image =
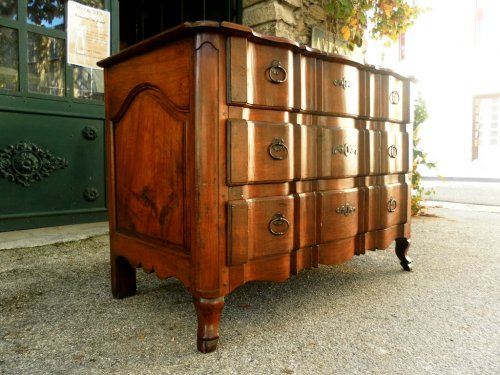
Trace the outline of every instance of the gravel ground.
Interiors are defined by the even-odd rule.
[[[138,295],[122,300],[115,300],[111,297],[109,281],[108,240],[106,235],[76,242],[32,248],[0,251],[0,374],[413,374],[500,374],[500,261],[499,242],[500,214],[465,210],[434,208],[435,217],[420,217],[413,221],[413,242],[410,255],[414,261],[414,272],[402,272],[393,250],[372,252],[339,266],[325,266],[303,272],[283,283],[258,282],[246,284],[227,297],[220,328],[221,338],[216,352],[204,355],[196,351],[196,319],[190,296],[176,279],[159,280],[153,275],[138,272]]]

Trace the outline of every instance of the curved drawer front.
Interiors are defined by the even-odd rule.
[[[322,243],[355,236],[358,232],[359,224],[359,212],[360,190],[357,188],[332,191],[325,191],[318,193],[318,209],[319,213],[318,220],[318,242]]]
[[[385,131],[381,133],[380,149],[381,171],[384,174],[388,174],[405,173],[409,171],[409,136],[407,132],[393,131]]]
[[[365,106],[364,99],[365,95],[364,80],[364,72],[353,66],[332,62],[323,61],[322,78],[318,82],[321,86],[321,106],[318,110],[324,112],[336,114],[357,116],[361,115],[365,115]]]
[[[229,75],[228,79],[229,89],[228,101],[232,104],[263,106],[287,109],[292,108],[294,104],[293,92],[294,68],[292,51],[284,48],[262,45],[250,42],[244,38],[230,37],[230,57],[228,71]]]
[[[387,228],[397,224],[401,224],[407,222],[408,200],[409,199],[408,192],[408,186],[404,183],[395,183],[382,186],[380,188],[380,205],[379,209],[380,215],[380,229]]]
[[[300,78],[300,82],[294,81],[295,86],[294,87],[295,107],[307,112],[316,111],[319,105],[317,102],[317,61],[315,57],[305,56],[297,53],[295,56],[295,66],[294,66],[296,73]]]
[[[380,228],[379,218],[380,216],[380,212],[381,192],[382,186],[374,184],[365,187],[364,204],[364,230],[368,232],[376,230]]]
[[[301,180],[317,178],[317,151],[318,129],[316,126],[299,125],[294,125],[294,139],[295,157],[294,161],[295,167],[295,178]]]
[[[368,77],[368,88],[369,95],[368,114],[370,118],[377,119],[382,119],[382,100],[381,96],[382,86],[382,75],[372,72],[367,73]]]
[[[280,197],[268,197],[229,202],[228,209],[229,228],[228,233],[228,264],[233,265],[241,264],[264,257],[288,253],[293,249],[294,233],[294,200],[292,195]]]
[[[293,125],[249,121],[238,119],[228,120],[228,184],[232,185],[261,182],[284,181],[293,179],[294,165],[294,152]]]
[[[363,150],[364,145],[363,132],[357,129],[344,129],[325,127],[320,127],[317,132],[320,134],[318,148],[318,173],[320,177],[343,177],[356,176],[363,172],[363,164],[362,159],[365,154]]]
[[[295,217],[295,225],[296,231],[295,244],[294,248],[302,248],[308,246],[313,246],[316,242],[316,192],[306,192],[304,193],[298,193],[296,198],[295,205],[296,203],[295,210],[296,214]]]
[[[366,174],[369,175],[377,175],[381,173],[380,157],[381,153],[381,135],[380,131],[371,130],[367,130],[365,140],[365,152],[367,153]]]

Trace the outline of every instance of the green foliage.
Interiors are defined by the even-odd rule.
[[[427,155],[421,147],[419,134],[420,126],[428,119],[428,114],[426,104],[423,98],[418,97],[415,102],[414,111],[413,134],[413,156],[412,179],[413,191],[412,189],[411,209],[413,215],[418,215],[422,213],[423,207],[423,203],[430,195],[434,194],[434,189],[427,189],[422,186],[421,183],[422,176],[418,169],[422,166],[431,169],[436,169],[436,163],[427,160]]]
[[[405,32],[408,27],[412,26],[417,18],[423,10],[417,5],[415,0],[327,0],[323,3],[326,16],[327,31],[332,33],[335,44],[340,43],[342,47],[351,51],[356,47],[360,47],[363,43],[363,36],[370,25],[370,36],[375,39],[386,39],[388,45],[392,41],[397,41],[400,34]]]

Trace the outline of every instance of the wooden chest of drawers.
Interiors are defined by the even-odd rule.
[[[325,264],[338,264],[368,250],[383,249],[396,240],[396,252],[404,269],[410,270],[411,264],[406,255],[410,238],[409,125],[409,80],[390,71],[378,70],[335,55],[327,55],[283,39],[257,35],[249,28],[227,23],[201,22],[183,25],[137,45],[101,62],[105,69],[112,288],[114,297],[121,298],[133,295],[136,289],[135,270],[139,267],[162,278],[177,277],[192,294],[198,317],[198,350],[206,352],[216,349],[219,322],[225,295],[246,282],[254,280],[282,281],[303,269]]]

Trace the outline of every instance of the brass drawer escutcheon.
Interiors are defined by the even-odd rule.
[[[349,204],[349,203],[345,203],[347,204],[340,206],[336,209],[336,213],[339,214],[341,214],[345,216],[348,216],[356,212],[356,207]]]
[[[276,160],[283,160],[287,158],[288,156],[288,148],[285,143],[283,139],[279,138],[274,138],[268,148],[268,152],[271,157],[272,158]]]
[[[338,154],[343,154],[344,156],[355,155],[357,154],[357,150],[355,146],[346,143],[344,144],[340,144],[336,146],[333,147],[332,153],[333,155]]]
[[[392,197],[391,196],[387,204],[387,208],[388,212],[392,213],[396,211],[397,205],[397,201]]]
[[[289,229],[290,225],[288,221],[282,213],[276,213],[273,217],[269,223],[268,227],[270,232],[274,235],[277,236],[281,236],[285,234]]]
[[[339,87],[343,88],[345,90],[348,88],[352,87],[354,84],[353,82],[348,80],[344,77],[341,77],[343,78],[333,80],[333,85]]]
[[[284,83],[287,79],[288,74],[286,69],[285,68],[281,63],[279,60],[273,60],[268,70],[268,76],[271,82],[272,82],[276,84]]]

